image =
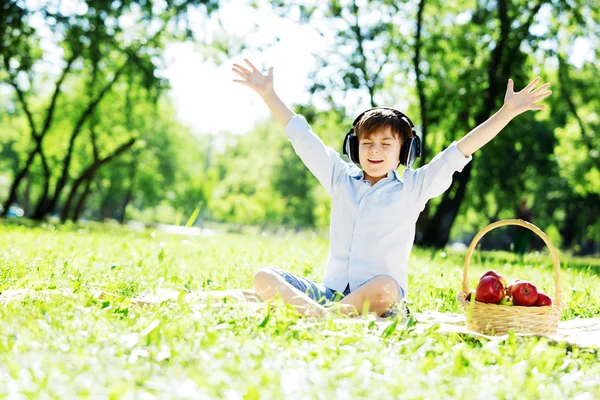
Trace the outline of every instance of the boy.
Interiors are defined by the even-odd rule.
[[[253,285],[259,296],[265,300],[271,299],[278,293],[301,314],[308,316],[322,316],[331,311],[331,304],[341,313],[352,317],[365,310],[383,317],[395,317],[408,293],[407,265],[414,238],[416,220],[428,200],[438,196],[449,188],[454,171],[461,171],[472,158],[471,154],[491,140],[516,116],[528,110],[540,110],[546,107],[534,104],[551,94],[548,82],[533,91],[541,78],[536,78],[524,89],[516,94],[513,90],[514,82],[509,79],[503,107],[495,114],[460,140],[454,142],[426,165],[415,170],[406,167],[401,180],[397,169],[401,160],[410,167],[410,151],[402,145],[418,142],[411,121],[397,110],[381,108],[370,110],[362,114],[351,131],[357,135],[358,149],[349,155],[353,163],[344,162],[335,150],[327,146],[313,132],[303,116],[297,115],[278,98],[273,88],[273,66],[265,76],[248,60],[244,59],[248,68],[235,64],[232,70],[243,79],[234,81],[252,89],[261,96],[275,117],[282,125],[297,154],[332,197],[329,256],[322,285],[271,267],[261,269],[254,276]],[[361,170],[354,163],[360,164]]]

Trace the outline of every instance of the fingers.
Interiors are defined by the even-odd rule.
[[[236,73],[241,77],[245,79],[249,78],[247,77],[249,76],[245,74],[233,68],[232,67],[232,71],[234,71]]]
[[[239,65],[234,63],[233,65],[238,69],[241,71],[243,71],[245,74],[250,75],[250,71],[249,71],[245,68]]]
[[[537,105],[533,107],[532,106],[531,110],[543,110],[547,108],[545,105]]]
[[[540,93],[541,93],[551,85],[551,83],[547,83],[543,85],[531,92],[531,95],[536,96],[540,95]]]
[[[246,81],[240,80],[233,80],[233,82],[239,83],[245,86],[251,87],[250,86]]]
[[[510,92],[514,92],[514,81],[511,79],[509,79],[508,82],[508,88]]]
[[[552,94],[552,91],[546,91],[534,97],[533,100],[534,103],[539,101],[547,97]]]
[[[542,79],[539,77],[537,77],[522,90],[529,93],[537,84]]]
[[[243,60],[251,67],[253,71],[258,71],[258,70],[249,60],[245,59]]]

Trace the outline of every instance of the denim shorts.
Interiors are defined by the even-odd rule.
[[[338,302],[346,296],[351,293],[349,283],[342,294],[337,291],[327,287],[324,285],[302,277],[297,276],[286,271],[273,267],[268,267],[282,277],[290,284],[313,300],[322,305],[326,306],[334,302]],[[388,311],[381,315],[382,318],[394,318],[402,311],[405,316],[409,316],[410,312],[404,300],[405,296],[405,292],[396,282],[398,289],[398,300],[392,305]],[[361,287],[376,276],[358,286]]]

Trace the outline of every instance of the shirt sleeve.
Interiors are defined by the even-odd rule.
[[[301,115],[296,115],[289,120],[284,129],[296,153],[311,172],[318,180],[331,196],[335,186],[339,181],[344,172],[349,168],[349,163],[343,161],[336,150],[328,146],[313,132],[305,118]]]
[[[461,172],[466,165],[472,160],[472,154],[467,157],[457,148],[457,142],[455,141],[443,151],[438,154],[426,165],[414,170],[407,168],[404,172],[404,182],[408,187],[416,202],[423,207],[429,199],[439,196],[449,188],[452,182],[452,177],[455,172]]]

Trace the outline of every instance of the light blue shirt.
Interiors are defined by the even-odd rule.
[[[406,168],[401,179],[397,170],[390,171],[387,176],[374,185],[364,178],[363,171],[355,165],[341,159],[337,151],[326,145],[313,131],[303,116],[295,115],[286,124],[285,131],[296,152],[303,162],[324,187],[332,198],[330,225],[330,248],[323,281],[324,285],[342,293],[349,282],[351,291],[373,277],[383,274],[392,276],[407,295],[408,291],[408,260],[414,242],[416,222],[427,201],[442,194],[451,185],[453,172],[462,170],[466,164],[472,160],[472,156],[466,157],[456,146],[455,141],[426,165],[415,170]]]

